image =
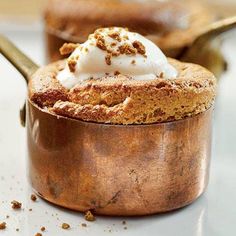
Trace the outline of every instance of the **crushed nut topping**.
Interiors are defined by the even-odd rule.
[[[120,52],[112,52],[111,55],[115,57],[118,57],[120,54]]]
[[[107,48],[108,47],[106,47],[104,38],[100,35],[98,35],[96,43],[96,46],[102,50],[105,50],[106,52]]]
[[[113,47],[117,46],[117,43],[116,42],[112,42],[110,46]]]
[[[146,52],[146,50],[144,46],[141,42],[136,40],[137,41],[135,41],[132,43],[133,47],[137,49],[138,53],[142,54],[143,56]]]
[[[112,33],[113,28],[111,26],[109,29],[112,32],[108,33],[108,35],[112,39],[117,41],[117,42],[113,42],[107,43],[104,37],[101,33],[102,33],[102,29],[97,30],[94,34],[94,38],[96,39],[96,46],[102,50],[107,52],[108,54],[105,58],[106,63],[107,65],[111,65],[111,57],[117,57],[121,55],[121,54],[130,55],[134,55],[138,53],[144,56],[145,56],[146,50],[143,44],[137,40],[135,41],[131,44],[125,43],[121,43],[123,38],[124,41],[129,40],[128,34],[121,37],[121,29],[118,30],[120,31],[113,31]],[[118,41],[121,45],[116,49],[113,48],[118,45]],[[134,64],[136,63],[131,63]]]
[[[119,33],[117,32],[113,32],[107,35],[113,39],[118,40],[116,41],[121,42],[121,38]]]
[[[138,54],[140,54],[146,57],[146,50],[144,45],[140,41],[136,40],[133,42],[128,42],[129,38],[128,34],[122,33],[122,28],[117,29],[112,27],[110,27],[108,32],[101,29],[96,30],[94,34],[89,35],[89,39],[93,40],[95,42],[90,44],[91,46],[95,46],[100,49],[106,52],[105,59],[105,63],[110,66],[112,63],[112,57],[117,57],[121,55],[125,55],[132,56]],[[60,51],[62,55],[68,54],[72,52],[79,46],[80,50],[88,54],[89,48],[81,46],[80,44],[66,43],[61,47]],[[79,55],[71,57],[67,61],[70,72],[74,73],[76,69],[77,62],[79,59]],[[132,60],[130,64],[134,65],[136,64],[136,60]],[[105,36],[107,34],[110,39]],[[118,75],[116,72],[113,74]],[[102,34],[105,33],[105,35]]]
[[[98,33],[98,29],[96,32],[95,30],[95,33],[90,35],[90,36],[88,37],[92,39],[94,35],[95,40],[96,38],[97,40],[99,36],[102,36]]]
[[[68,61],[68,65],[70,72],[73,72],[71,73],[75,72],[76,68],[77,62],[74,58],[69,58]]]
[[[134,48],[130,45],[126,43],[122,45],[119,47],[119,49],[121,54],[132,55],[137,53],[136,49]]]
[[[107,54],[105,58],[105,60],[107,65],[111,65],[111,54]]]
[[[78,46],[78,44],[70,43],[64,43],[63,45],[59,50],[61,55],[67,55],[72,53]]]

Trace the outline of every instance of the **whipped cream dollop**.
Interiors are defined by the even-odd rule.
[[[73,87],[77,84],[85,80],[102,78],[104,79],[109,76],[125,75],[135,80],[153,80],[157,78],[162,78],[167,79],[176,78],[177,74],[177,70],[173,66],[169,64],[167,58],[162,52],[154,43],[137,33],[129,32],[127,29],[116,27],[104,28],[96,30],[94,34],[91,34],[86,42],[82,44],[75,44],[77,45],[70,44],[64,45],[64,50],[62,49],[62,53],[65,51],[70,52],[70,49],[73,48],[73,52],[67,60],[65,68],[57,74],[57,78],[63,86],[69,89]]]

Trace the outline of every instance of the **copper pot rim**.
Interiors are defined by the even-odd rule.
[[[74,122],[82,124],[86,124],[102,126],[113,127],[141,127],[160,126],[171,124],[176,124],[180,123],[194,119],[211,110],[214,108],[214,105],[213,105],[205,111],[190,117],[183,118],[179,120],[169,121],[156,123],[144,124],[126,124],[128,125],[121,124],[117,124],[101,123],[90,121],[85,121],[73,118],[66,117],[59,115],[58,115],[51,113],[44,109],[40,107],[28,98],[27,99],[28,103],[36,109],[43,113],[51,116],[57,119]]]

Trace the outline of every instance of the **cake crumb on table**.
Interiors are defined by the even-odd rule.
[[[32,201],[36,201],[37,200],[37,196],[35,194],[31,194],[31,199]]]
[[[105,57],[105,60],[107,65],[111,65],[111,54],[107,54]]]
[[[6,227],[6,222],[2,222],[1,224],[0,222],[0,230],[4,230]]]
[[[44,227],[45,226],[41,227],[41,231],[43,232],[47,229]]]
[[[87,227],[87,224],[86,223],[82,223],[81,226],[83,227]]]
[[[70,227],[70,225],[66,223],[64,223],[61,225],[62,229],[69,229]]]
[[[91,211],[87,211],[84,216],[85,220],[90,221],[95,221],[96,219],[94,215],[93,215]]]
[[[36,233],[35,236],[42,236],[42,234],[40,233]]]
[[[15,209],[21,209],[22,203],[19,202],[15,200],[14,200],[10,203],[12,204],[12,208]]]

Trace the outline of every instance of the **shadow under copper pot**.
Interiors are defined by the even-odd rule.
[[[208,182],[210,157],[211,153],[211,135],[212,109],[190,118],[172,122],[144,125],[112,125],[86,122],[53,115],[42,110],[28,100],[27,107],[27,127],[30,180],[35,191],[43,198],[55,204],[78,211],[93,210],[96,214],[113,215],[143,215],[169,211],[190,204],[204,192]]]

